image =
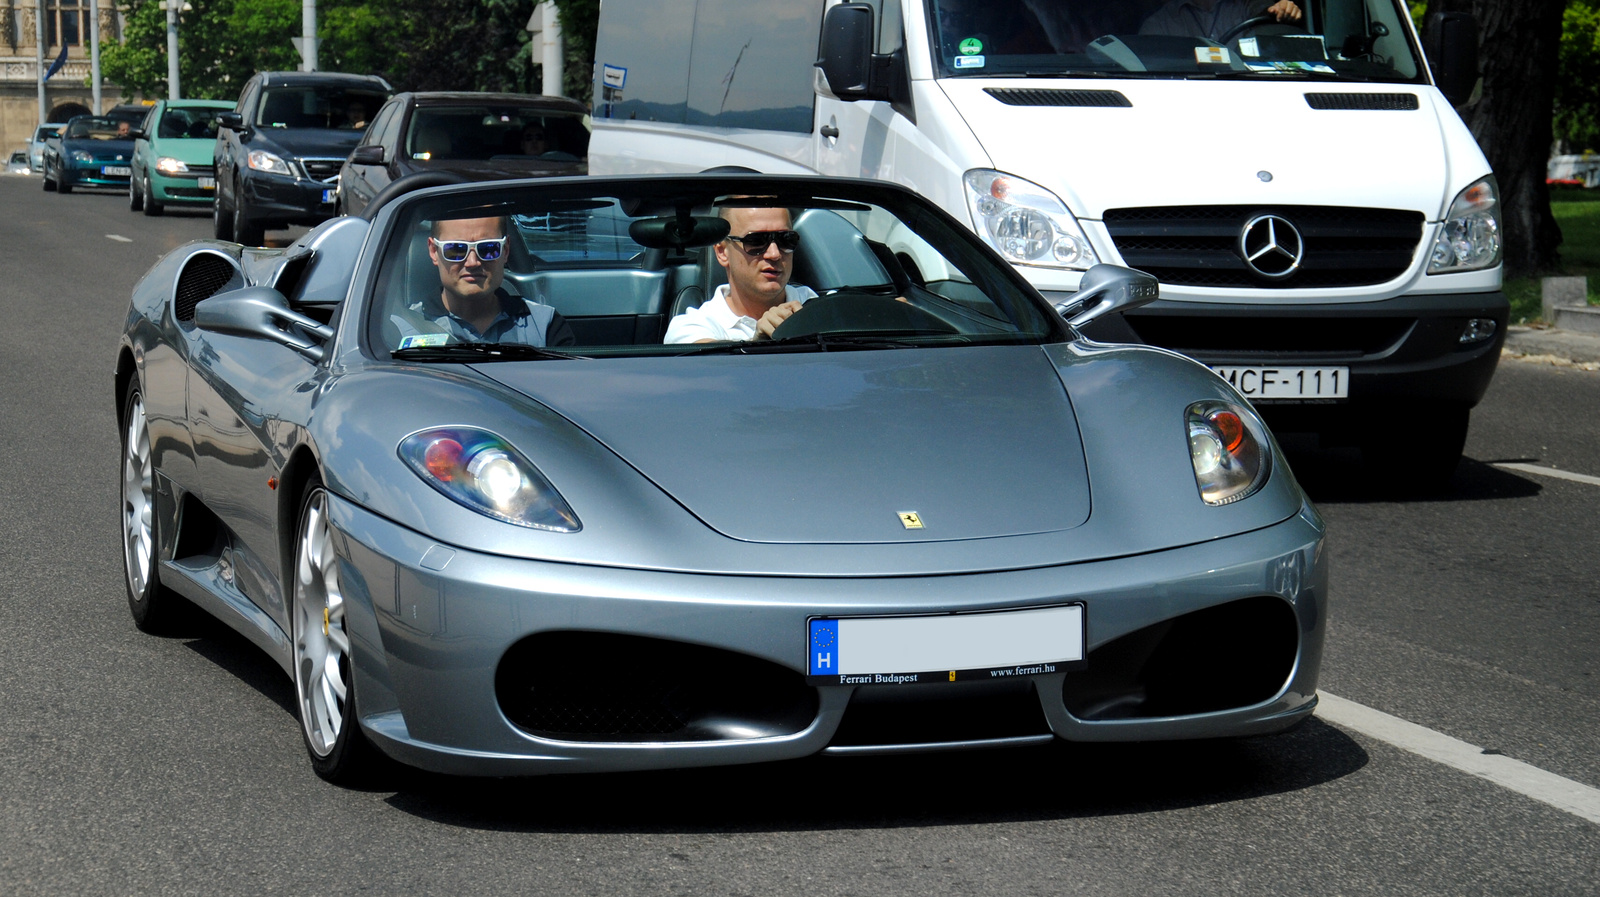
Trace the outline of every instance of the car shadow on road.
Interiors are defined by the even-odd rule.
[[[1056,743],[1038,748],[938,754],[840,758],[822,757],[751,766],[603,775],[565,775],[526,779],[460,779],[407,770],[393,772],[399,790],[386,801],[396,809],[443,824],[475,829],[518,832],[703,833],[865,829],[972,824],[1139,814],[1243,800],[1311,788],[1354,773],[1368,763],[1366,751],[1341,731],[1313,718],[1289,732],[1273,736],[1227,740],[1104,745]]]
[[[1351,449],[1327,449],[1284,445],[1284,455],[1295,476],[1314,502],[1351,504],[1395,502],[1406,503],[1480,501],[1534,497],[1544,489],[1541,483],[1484,462],[1463,456],[1446,490],[1434,493],[1415,493],[1387,484],[1367,467],[1358,451]]]

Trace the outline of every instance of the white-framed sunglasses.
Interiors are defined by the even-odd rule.
[[[488,262],[498,260],[504,252],[508,237],[497,238],[474,241],[443,241],[430,237],[430,241],[437,249],[441,257],[446,261],[454,263],[465,261],[470,252],[475,252],[481,261]]]

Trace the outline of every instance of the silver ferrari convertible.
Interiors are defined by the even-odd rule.
[[[1072,302],[1052,308],[993,247],[1026,259],[1051,252],[1053,230],[1002,177],[991,187],[1011,211],[987,242],[913,192],[881,182],[732,174],[461,183],[427,172],[391,184],[359,216],[329,220],[281,250],[199,241],[164,256],[135,287],[115,363],[126,589],[136,625],[158,631],[191,602],[241,632],[289,673],[313,769],[344,782],[388,758],[433,771],[496,776],[733,764],[801,757],[1007,747],[1051,742],[1211,738],[1279,732],[1312,714],[1328,607],[1324,527],[1251,405],[1206,367],[1168,351],[1087,341],[1078,327],[1155,299],[1155,279],[1127,268],[1093,267]]]

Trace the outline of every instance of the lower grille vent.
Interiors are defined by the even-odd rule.
[[[232,284],[243,286],[243,279],[239,269],[231,259],[217,252],[201,251],[190,257],[185,263],[178,277],[175,290],[174,313],[179,322],[193,321],[195,308],[200,302],[220,292]]]

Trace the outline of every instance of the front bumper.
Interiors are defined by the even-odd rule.
[[[1349,368],[1349,399],[1299,402],[1256,402],[1268,418],[1313,420],[1322,415],[1339,415],[1329,404],[1355,409],[1412,405],[1472,407],[1482,398],[1495,371],[1509,320],[1509,305],[1502,291],[1478,293],[1405,295],[1382,301],[1295,305],[1236,304],[1160,301],[1124,315],[1109,315],[1089,326],[1086,335],[1103,341],[1146,343],[1176,350],[1208,365],[1247,366],[1341,366]],[[1489,318],[1496,324],[1492,337],[1464,344],[1460,339],[1470,319]],[[1046,294],[1055,303],[1071,297],[1070,293]]]
[[[158,203],[176,205],[186,204],[209,205],[214,201],[216,191],[214,172],[209,169],[192,171],[184,174],[169,175],[147,168],[143,176],[149,181],[152,196]],[[202,178],[210,183],[210,187],[201,187]]]
[[[1309,715],[1313,708],[1326,619],[1327,577],[1321,521],[1308,505],[1295,517],[1261,530],[1203,544],[1135,557],[1048,568],[967,575],[887,579],[738,577],[593,567],[506,558],[449,548],[337,498],[329,514],[338,532],[348,628],[354,646],[356,699],[362,727],[380,749],[406,764],[458,775],[522,775],[719,765],[780,760],[824,752],[899,752],[1046,741],[1126,741],[1250,735],[1283,730]],[[536,633],[650,638],[660,645],[729,652],[745,663],[797,678],[804,672],[806,620],[811,616],[898,615],[1029,607],[1083,601],[1088,619],[1088,669],[1026,676],[1040,730],[1026,737],[887,743],[836,743],[842,722],[857,703],[885,704],[959,686],[805,686],[808,716],[782,734],[742,736],[736,719],[715,739],[543,738],[512,722],[497,695],[497,678],[509,653]],[[1174,621],[1252,602],[1281,617],[1277,652],[1283,662],[1262,693],[1242,703],[1193,713],[1073,712],[1067,708],[1139,703],[1138,686],[1111,683],[1145,634],[1169,631]],[[640,688],[659,681],[716,679],[706,669],[660,668],[640,677]],[[594,656],[578,664],[599,671],[628,658]],[[1205,671],[1182,670],[1191,684]]]
[[[250,219],[263,225],[315,225],[333,216],[334,206],[333,199],[338,185],[314,180],[276,175],[252,170],[243,175],[241,185]]]
[[[60,169],[60,182],[73,187],[104,187],[126,189],[130,181],[130,175],[106,174],[105,169],[109,167],[119,167],[131,171],[131,162],[99,162],[91,163],[71,162]]]

